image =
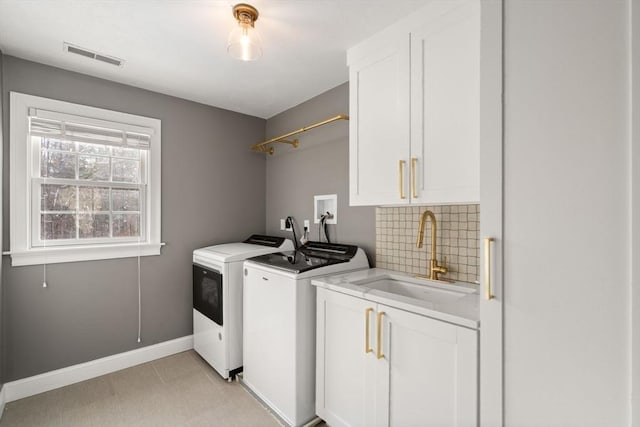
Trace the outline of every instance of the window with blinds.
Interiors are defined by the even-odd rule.
[[[18,94],[11,94],[46,101],[41,105],[62,104],[60,110],[42,108],[27,104],[23,105],[26,148],[23,161],[28,171],[26,190],[29,195],[24,202],[29,222],[25,236],[31,237],[15,249],[12,240],[12,252],[35,250],[50,251],[64,248],[138,243],[159,245],[159,212],[152,212],[153,208],[159,210],[159,183],[152,179],[159,181],[159,121],[140,117],[137,124],[134,116],[113,112],[99,113],[103,110]],[[14,215],[14,191],[19,192],[13,181],[21,181],[12,169],[12,219]],[[104,120],[121,114],[124,121]],[[156,126],[140,126],[150,121],[158,122]],[[70,112],[87,112],[87,115],[70,114]]]
[[[109,127],[100,127],[83,124],[72,118],[50,112],[31,109],[29,120],[29,133],[37,149],[32,152],[39,167],[33,170],[32,183],[33,194],[37,194],[37,206],[32,207],[35,217],[34,246],[70,244],[91,240],[95,243],[109,239],[128,240],[144,239],[144,198],[146,187],[145,171],[150,134],[129,132],[121,129],[114,123]]]

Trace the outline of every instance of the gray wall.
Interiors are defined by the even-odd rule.
[[[505,8],[505,125],[504,179],[505,389],[505,426],[629,426],[630,376],[629,193],[629,86],[628,1],[571,1],[506,0]]]
[[[247,147],[264,137],[265,124],[264,120],[163,95],[11,57],[4,56],[4,134],[8,140],[8,91],[14,91],[162,119],[162,240],[166,243],[161,256],[143,257],[142,262],[142,344],[137,344],[137,263],[135,258],[49,265],[47,269],[48,289],[42,289],[42,266],[11,268],[9,257],[4,257],[4,309],[2,320],[6,326],[3,353],[5,364],[5,380],[9,381],[192,334],[191,252],[196,248],[211,244],[244,239],[249,233],[264,233],[265,203],[265,161],[263,155],[251,152]],[[4,145],[4,249],[8,250],[8,162],[9,144]]]
[[[301,143],[297,149],[285,144],[274,144],[275,154],[271,156],[267,154],[266,191],[266,229],[269,234],[291,237],[291,232],[280,231],[280,219],[293,215],[299,226],[296,231],[299,238],[301,234],[304,219],[309,219],[311,223],[310,240],[318,240],[318,225],[313,223],[313,195],[338,194],[338,224],[329,226],[329,235],[333,242],[356,244],[364,248],[372,265],[375,260],[375,207],[349,207],[348,168],[348,121],[338,121],[309,131],[297,136]],[[341,113],[349,113],[348,82],[267,120],[267,138],[278,136]]]

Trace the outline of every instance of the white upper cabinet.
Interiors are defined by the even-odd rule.
[[[383,203],[409,204],[408,185],[404,176],[408,167],[406,159],[410,144],[410,136],[409,132],[410,118],[409,80],[410,58],[409,34],[402,34],[376,43],[377,48],[365,57],[350,65],[350,190],[351,205],[371,205]]]
[[[425,24],[411,33],[411,156],[416,164],[416,191],[411,201],[422,203],[440,203],[479,202],[479,64],[480,30],[479,2],[471,2]]]
[[[349,50],[348,59],[350,75],[350,205],[368,205],[435,204],[479,202],[479,95],[480,27],[479,0],[433,3]]]

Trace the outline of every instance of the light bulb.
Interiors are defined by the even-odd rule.
[[[260,39],[254,28],[248,25],[239,24],[231,33],[229,37],[227,48],[228,53],[233,57],[245,61],[250,61],[259,59],[262,54]]]
[[[247,61],[251,60],[251,53],[250,49],[251,41],[248,29],[246,25],[243,26],[242,34],[240,38],[240,42],[242,54],[241,53],[242,60]]]

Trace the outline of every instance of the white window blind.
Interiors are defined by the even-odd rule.
[[[76,142],[95,143],[103,145],[149,150],[153,129],[134,126],[121,123],[106,122],[94,119],[70,116],[66,114],[29,108],[29,131],[31,136],[37,136],[55,138]]]

